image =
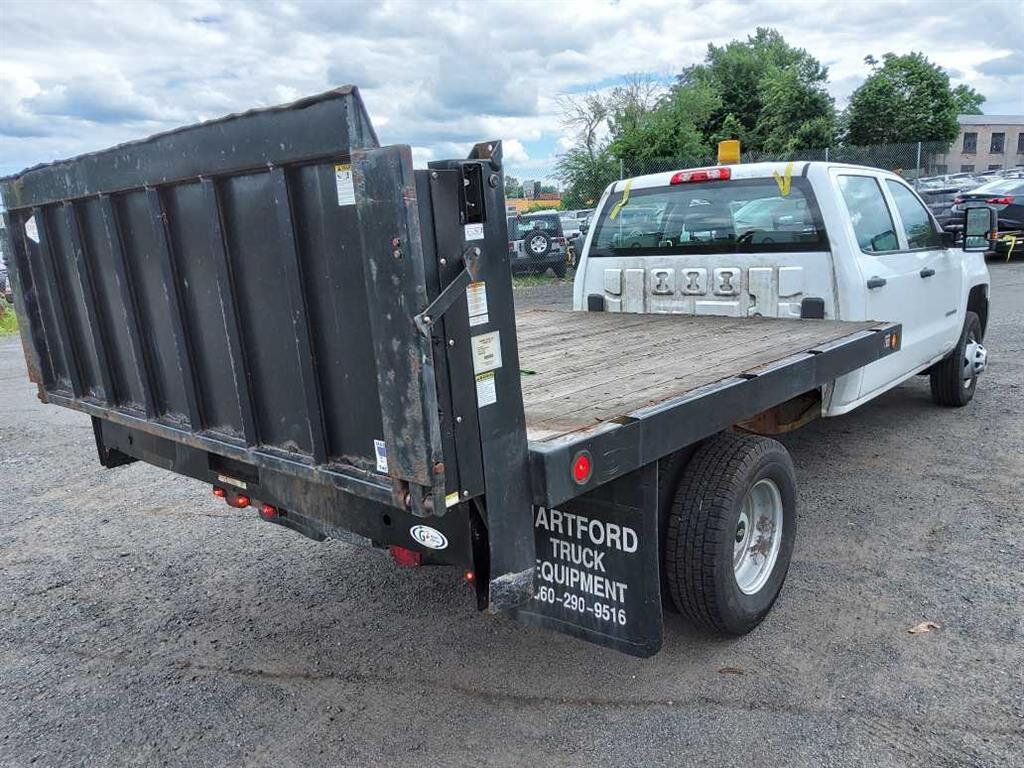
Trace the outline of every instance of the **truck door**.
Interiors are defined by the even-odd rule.
[[[899,232],[906,241],[900,244],[910,253],[915,253],[921,265],[919,276],[925,288],[925,300],[921,307],[921,333],[928,350],[927,359],[939,357],[953,347],[959,336],[963,322],[962,251],[944,247],[941,232],[927,208],[907,185],[897,180],[886,178],[883,184],[893,203],[892,208],[900,225]]]
[[[841,173],[836,178],[839,190],[845,203],[859,249],[855,254],[866,292],[865,319],[893,321],[903,323],[902,350],[866,367],[862,377],[860,398],[881,389],[913,372],[928,356],[927,330],[922,322],[928,293],[926,282],[920,274],[928,259],[919,251],[908,251],[902,243],[896,222],[877,176]]]

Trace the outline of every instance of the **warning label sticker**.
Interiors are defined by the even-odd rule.
[[[32,216],[25,222],[24,229],[26,236],[34,242],[39,243],[39,234],[36,222],[34,216]]]
[[[350,164],[335,164],[335,177],[338,205],[341,206],[354,205],[356,201],[355,197],[352,172],[352,168]]]
[[[484,238],[484,228],[482,223],[471,223],[464,226],[465,237],[465,241],[480,240]]]
[[[387,453],[385,443],[383,440],[375,439],[374,443],[377,472],[388,473],[388,466]]]
[[[476,376],[476,387],[478,408],[493,404],[497,402],[497,398],[495,382],[495,375],[492,371],[491,372]]]
[[[472,337],[472,354],[475,374],[478,375],[501,368],[502,364],[500,341],[500,334],[497,330]]]
[[[486,291],[486,283],[483,281],[471,282],[466,290],[467,294],[467,302],[470,327],[489,323],[488,307]]]

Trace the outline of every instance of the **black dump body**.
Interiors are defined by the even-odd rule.
[[[709,358],[715,355],[716,318],[647,319],[598,313],[524,313],[517,330],[510,276],[500,142],[476,144],[468,159],[436,162],[414,171],[408,146],[380,147],[355,87],[346,87],[285,106],[235,115],[1,179],[3,237],[30,374],[43,400],[91,415],[100,460],[108,468],[140,459],[210,484],[236,506],[256,505],[267,519],[317,538],[344,537],[411,550],[426,563],[456,564],[473,573],[481,609],[514,609],[518,618],[644,656],[656,651],[661,641],[658,518],[659,459],[897,349],[898,327],[885,324],[743,326],[751,348],[729,365],[708,368],[699,354],[682,370],[677,339],[703,337]],[[607,573],[584,572],[550,560],[569,546],[554,539],[583,533],[584,521],[607,551]],[[593,463],[589,477],[573,476],[581,454]]]

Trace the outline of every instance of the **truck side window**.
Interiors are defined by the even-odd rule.
[[[900,249],[892,217],[876,178],[865,176],[842,175],[838,177],[838,183],[849,213],[860,248],[867,252],[892,251]]]
[[[900,183],[887,179],[886,183],[892,195],[901,218],[910,249],[920,248],[939,247],[941,243],[941,237],[936,230],[929,212],[909,189]]]

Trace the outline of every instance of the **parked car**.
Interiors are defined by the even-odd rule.
[[[953,214],[961,217],[965,208],[983,204],[996,211],[998,222],[998,230],[1002,233],[1024,233],[1024,179],[1008,177],[993,180],[955,198],[952,207]],[[1016,244],[1008,238],[1000,238],[993,243],[993,252],[998,255],[1008,255],[1012,246],[1017,254],[1024,252],[1024,242]]]
[[[572,239],[581,233],[580,223],[575,212],[561,212],[559,216],[564,236],[568,239]]]
[[[516,274],[523,273],[533,273],[542,274],[550,268],[557,277],[565,277],[567,268],[567,243],[562,227],[560,215],[556,212],[545,212],[508,218],[509,250],[512,272]]]

